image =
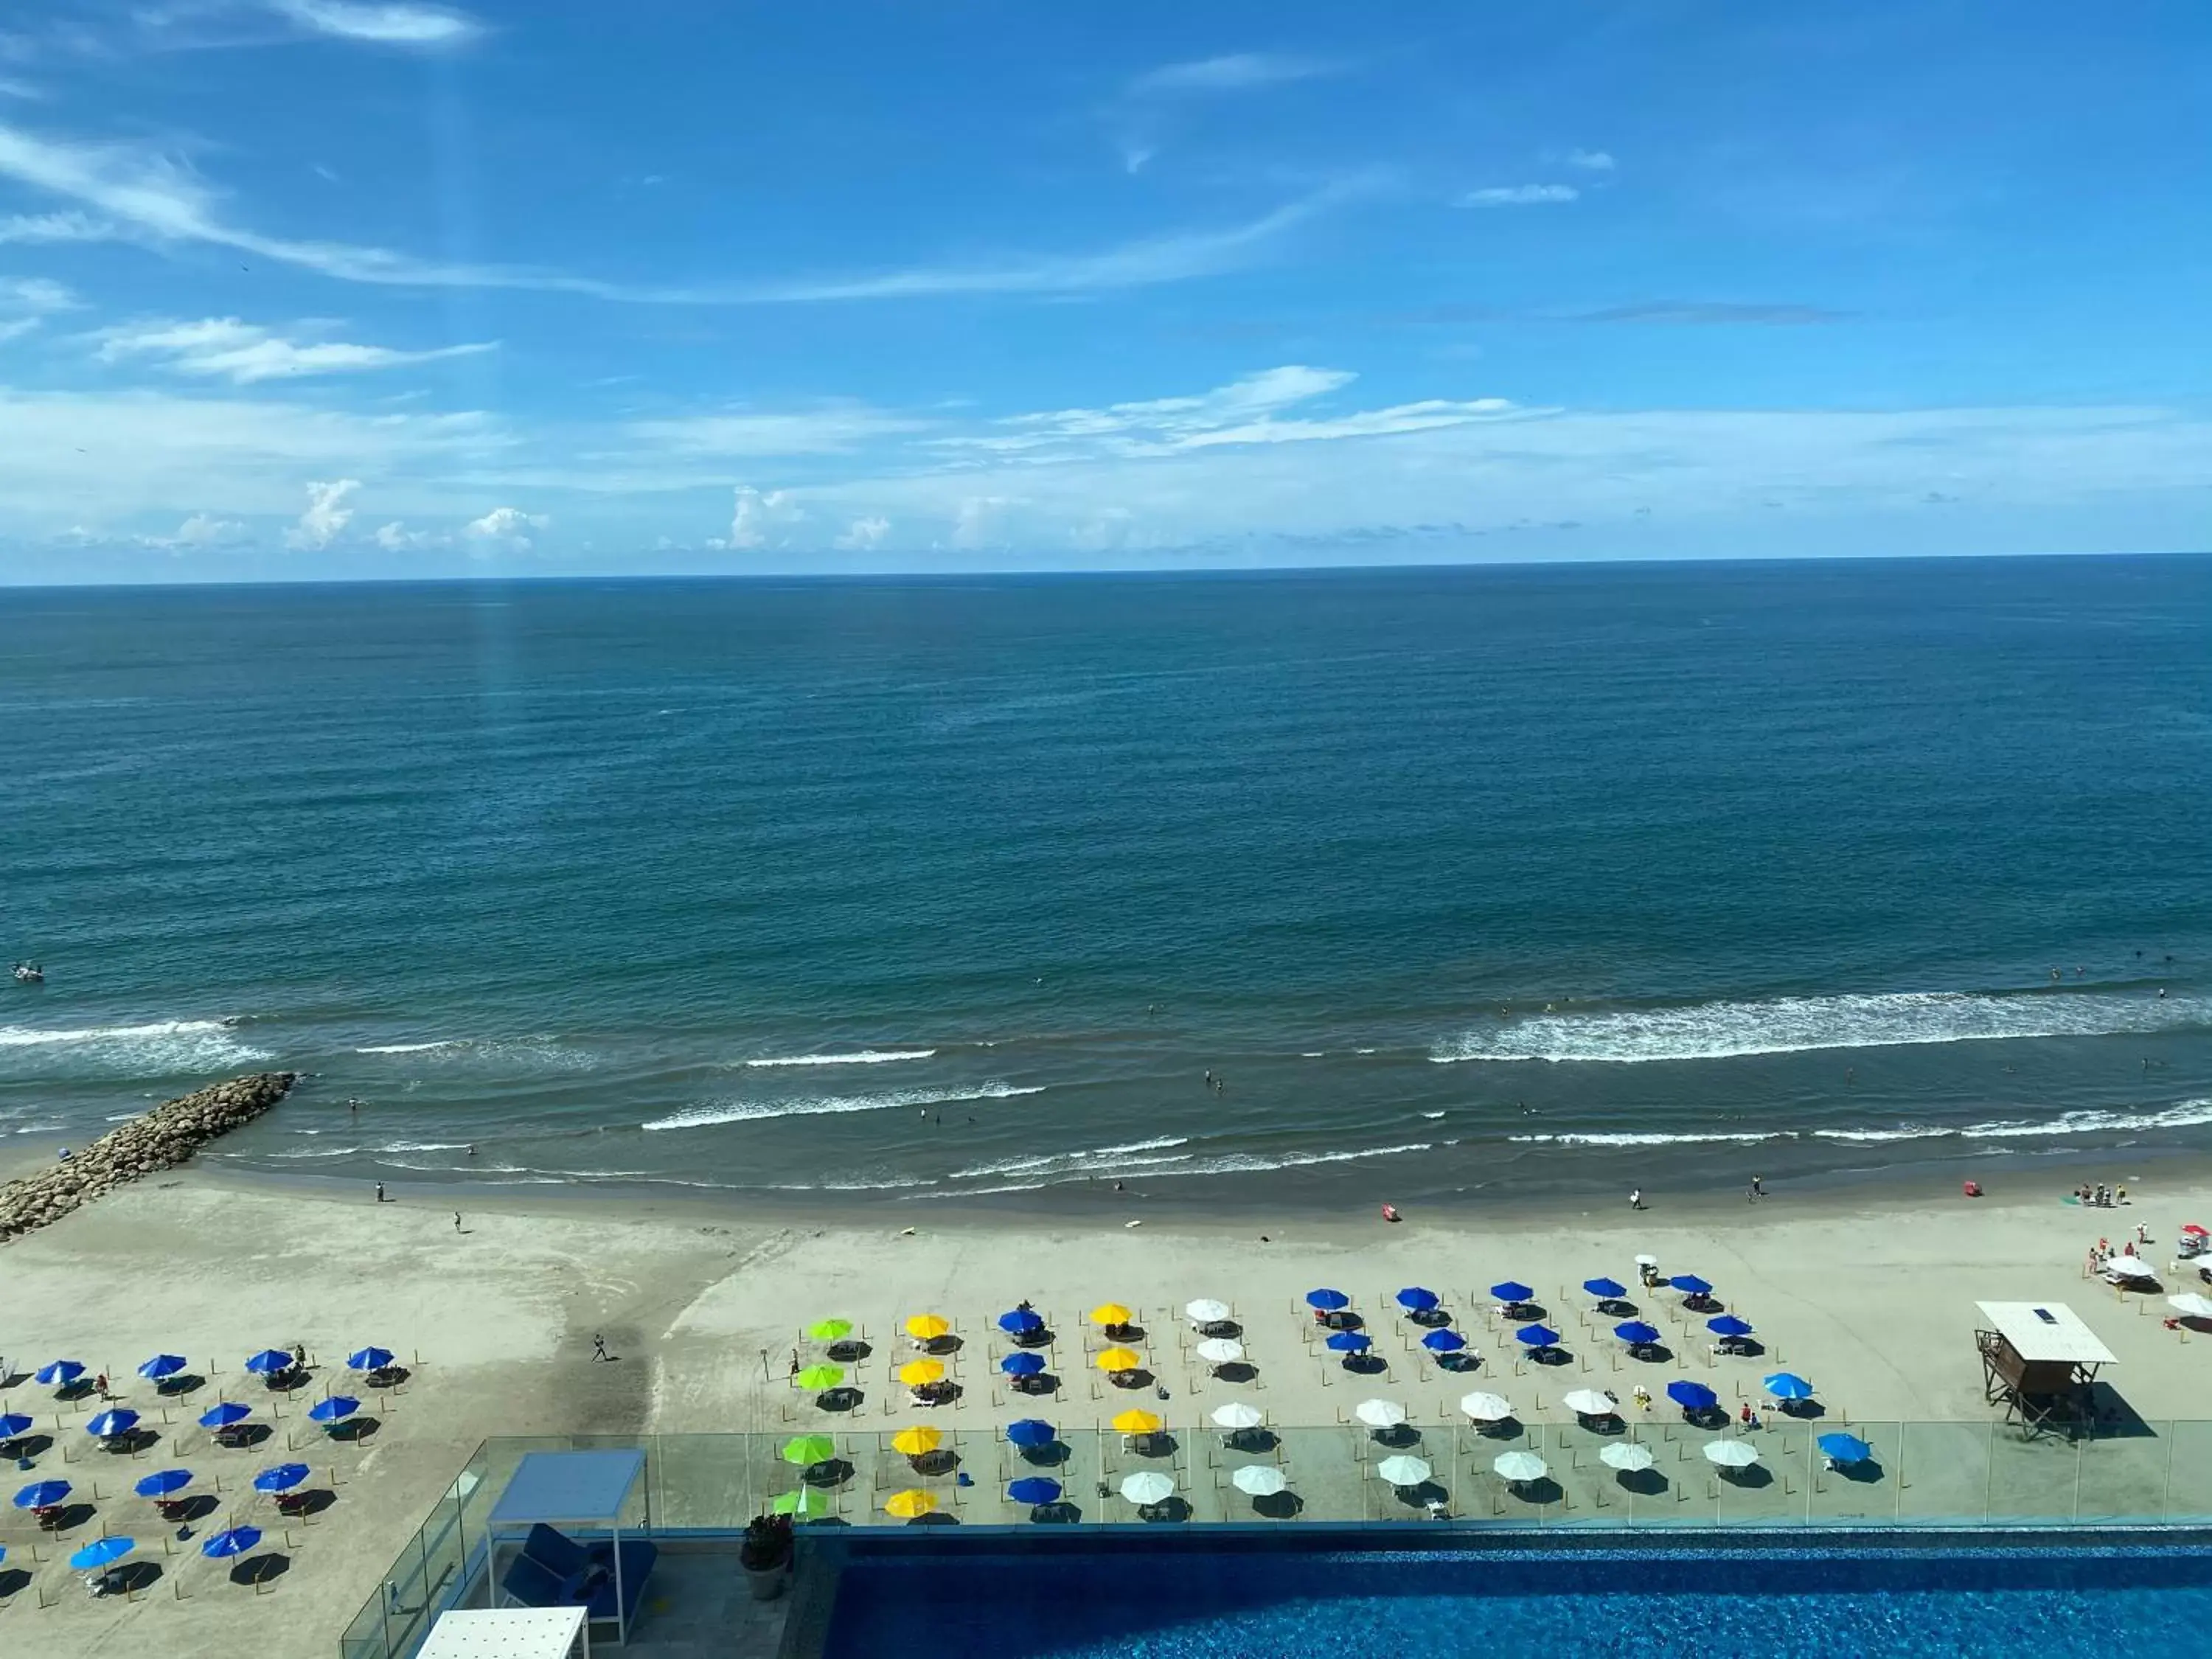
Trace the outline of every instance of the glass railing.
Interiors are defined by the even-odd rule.
[[[1996,1422],[1851,1422],[1770,1414],[1756,1430],[1694,1428],[1662,1408],[1620,1419],[1610,1431],[1583,1423],[1415,1421],[1382,1430],[1351,1424],[1230,1431],[1172,1422],[1152,1435],[1068,1428],[1040,1445],[1014,1446],[1001,1428],[944,1428],[901,1443],[899,1425],[848,1432],[808,1425],[785,1432],[495,1439],[479,1447],[342,1638],[343,1659],[405,1659],[483,1567],[490,1510],[520,1460],[527,1452],[635,1446],[647,1452],[646,1504],[650,1530],[659,1537],[726,1538],[779,1503],[810,1526],[1054,1528],[1432,1524],[1528,1528],[2051,1527],[2212,1523],[2212,1420],[2105,1423],[2078,1439]],[[830,1455],[802,1466],[783,1455],[799,1432],[826,1439]],[[1864,1443],[1867,1456],[1836,1455],[1820,1443],[1841,1432]]]

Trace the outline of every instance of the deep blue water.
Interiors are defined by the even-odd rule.
[[[41,958],[45,988],[0,987],[0,1132],[60,1143],[201,1079],[262,1063],[314,1072],[313,1085],[224,1152],[273,1169],[349,1176],[677,1181],[720,1188],[863,1190],[901,1204],[1020,1188],[1062,1202],[1117,1177],[1141,1194],[1207,1202],[1327,1193],[1412,1201],[1557,1186],[1663,1190],[2049,1152],[2054,1186],[2160,1150],[2212,1146],[2212,560],[2109,559],[1498,569],[1181,579],[564,584],[0,593],[0,956]]]
[[[1334,1659],[1349,1650],[1432,1659],[1480,1655],[1571,1655],[1589,1659],[1712,1652],[1748,1659],[1832,1659],[1879,1653],[1901,1659],[2087,1659],[2170,1652],[2192,1645],[2212,1613],[2212,1566],[2201,1552],[2021,1550],[1843,1553],[1783,1547],[1770,1551],[1656,1555],[1638,1551],[1375,1554],[1188,1553],[867,1559],[842,1574],[823,1659],[859,1659],[921,1647],[941,1653],[1017,1653],[1047,1659]]]

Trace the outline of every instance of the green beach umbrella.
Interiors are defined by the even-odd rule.
[[[842,1367],[828,1364],[817,1364],[803,1369],[797,1375],[795,1380],[799,1387],[810,1390],[824,1390],[839,1386],[844,1381],[845,1372]]]
[[[833,1501],[830,1494],[818,1489],[806,1488],[778,1495],[772,1501],[771,1512],[779,1515],[791,1515],[801,1519],[820,1518],[831,1513]]]
[[[841,1340],[849,1336],[854,1328],[850,1321],[840,1318],[831,1318],[820,1321],[808,1326],[804,1333],[809,1340],[820,1342],[833,1342]]]
[[[836,1455],[835,1443],[830,1436],[819,1434],[797,1436],[785,1443],[779,1455],[787,1462],[803,1468],[828,1462]]]

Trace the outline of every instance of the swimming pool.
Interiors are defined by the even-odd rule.
[[[1030,1659],[1255,1659],[1340,1655],[1348,1647],[1419,1659],[1470,1655],[1652,1656],[1705,1650],[1737,1659],[1810,1659],[1881,1652],[1892,1659],[1985,1655],[2056,1659],[2186,1650],[2212,1626],[2212,1547],[2077,1542],[1964,1547],[1931,1541],[1906,1546],[1803,1540],[1765,1547],[1395,1550],[1120,1549],[856,1551],[846,1560],[824,1638],[823,1659],[872,1659],[898,1650],[1020,1653]]]

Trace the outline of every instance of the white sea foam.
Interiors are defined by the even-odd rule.
[[[1048,1172],[1056,1174],[1083,1173],[1103,1168],[1120,1168],[1176,1160],[1148,1158],[1140,1155],[1187,1145],[1187,1138],[1167,1136],[1120,1145],[1006,1159],[953,1170],[949,1179],[976,1179],[998,1176]]]
[[[1796,1139],[1790,1132],[1695,1133],[1569,1133],[1520,1134],[1508,1138],[1516,1144],[1550,1144],[1565,1146],[1633,1147],[1697,1144],[1753,1144],[1771,1139]]]
[[[407,1141],[400,1141],[383,1144],[369,1149],[377,1153],[402,1152],[428,1152],[453,1151],[465,1151],[471,1143],[428,1143]]]
[[[914,1049],[879,1050],[870,1049],[842,1054],[813,1054],[749,1059],[741,1063],[747,1068],[764,1068],[859,1065],[874,1065],[932,1058],[937,1051],[933,1048]]]
[[[872,1095],[802,1097],[793,1099],[741,1101],[700,1106],[647,1122],[641,1127],[648,1131],[665,1131],[794,1116],[916,1108],[979,1100],[1005,1099],[1044,1092],[1044,1085],[1020,1087],[995,1081],[962,1087],[897,1091]]]
[[[392,1054],[430,1052],[465,1046],[459,1039],[431,1042],[371,1046],[358,1048],[353,1052],[361,1054]]]
[[[2066,992],[2013,994],[1906,993],[1706,1003],[1675,1007],[1546,1013],[1480,1027],[1437,1046],[1429,1056],[1435,1062],[1535,1060],[1625,1063],[1711,1059],[1810,1050],[2144,1032],[2195,1028],[2212,1023],[2212,1000],[2198,995],[2160,1000],[2142,994]]]
[[[1226,1154],[1213,1158],[1194,1159],[1181,1167],[1153,1172],[1157,1176],[1207,1176],[1236,1173],[1258,1173],[1418,1153],[1435,1150],[1435,1143],[1414,1143],[1328,1152],[1270,1156],[1260,1154]]]
[[[2093,1133],[2122,1133],[2201,1126],[2212,1123],[2212,1098],[2202,1098],[2148,1112],[2135,1113],[2093,1109],[2070,1111],[2043,1121],[1994,1121],[1968,1126],[1960,1132],[1967,1138],[2008,1139]]]
[[[1875,1129],[1815,1130],[1812,1133],[1815,1138],[1854,1144],[1883,1144],[1923,1139],[1942,1138],[1956,1133],[1955,1130],[1936,1127],[1901,1127],[1897,1128]]]
[[[481,1065],[501,1069],[568,1071],[590,1069],[596,1062],[588,1051],[564,1045],[559,1038],[549,1035],[519,1038],[456,1038],[356,1048],[356,1054],[390,1056],[412,1055],[466,1065]]]
[[[76,1028],[0,1027],[0,1069],[19,1075],[55,1068],[86,1068],[112,1074],[144,1075],[222,1068],[266,1060],[270,1054],[238,1041],[232,1023],[215,1018]]]

